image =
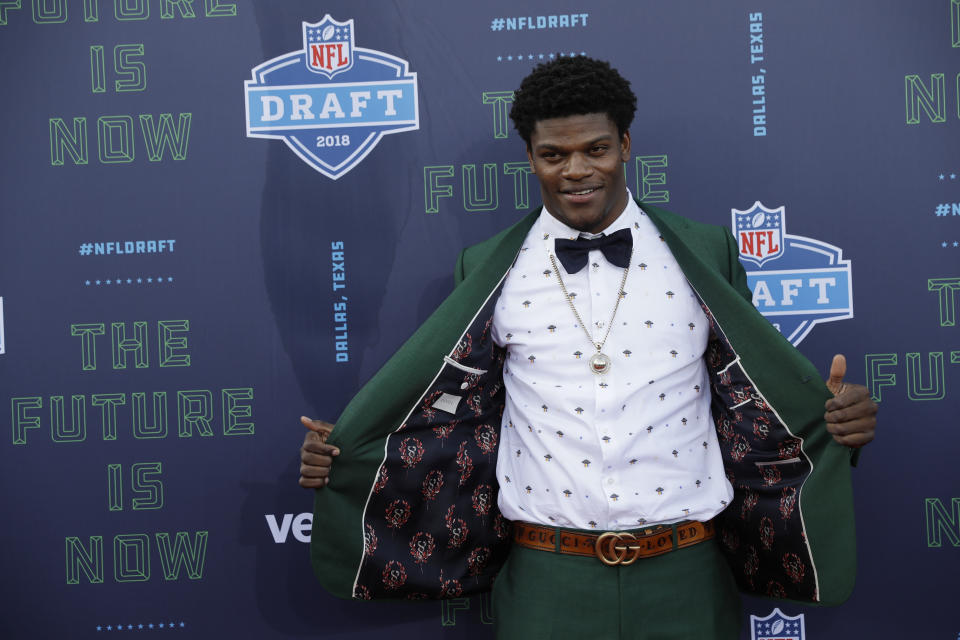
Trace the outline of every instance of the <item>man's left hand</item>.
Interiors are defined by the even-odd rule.
[[[848,447],[859,448],[873,440],[876,424],[877,404],[871,399],[867,388],[861,385],[848,384],[843,381],[846,371],[846,361],[843,355],[838,354],[834,356],[826,386],[835,395],[824,404],[826,412],[824,417],[828,431],[832,434],[835,441]]]

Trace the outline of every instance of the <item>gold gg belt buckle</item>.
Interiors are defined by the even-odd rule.
[[[596,554],[600,561],[609,566],[622,565],[630,565],[640,557],[641,545],[629,543],[638,541],[634,534],[623,532],[605,532],[598,537],[596,543]]]

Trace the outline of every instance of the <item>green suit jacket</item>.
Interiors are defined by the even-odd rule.
[[[455,597],[489,588],[510,546],[510,525],[496,509],[496,451],[504,399],[502,365],[506,353],[489,339],[494,308],[502,283],[539,211],[535,211],[513,226],[462,253],[456,266],[456,288],[434,313],[347,405],[328,441],[341,449],[329,486],[316,492],[310,557],[320,582],[336,596],[357,598],[398,597],[413,599]],[[851,593],[855,572],[854,526],[848,450],[833,441],[823,423],[824,403],[830,396],[816,369],[753,307],[734,240],[725,228],[690,221],[655,207],[644,205],[701,301],[712,328],[705,358],[711,381],[712,410],[727,473],[736,496],[716,520],[720,542],[743,591],[810,603],[839,604]]]

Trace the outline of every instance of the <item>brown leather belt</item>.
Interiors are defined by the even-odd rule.
[[[514,543],[532,549],[581,556],[595,556],[608,566],[633,564],[637,559],[661,555],[677,549],[688,547],[710,539],[716,535],[713,520],[707,522],[687,521],[669,525],[662,525],[634,531],[615,531],[596,534],[584,533],[521,522],[513,522]]]

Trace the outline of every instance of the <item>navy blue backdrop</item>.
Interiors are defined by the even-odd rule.
[[[960,480],[956,468],[960,348],[956,323],[960,266],[960,0],[747,2],[439,2],[191,0],[2,0],[0,4],[0,55],[4,71],[0,149],[0,397],[0,460],[3,590],[0,635],[16,639],[158,633],[180,637],[487,638],[494,615],[486,598],[410,604],[343,602],[324,593],[311,574],[307,551],[312,495],[296,486],[301,413],[334,421],[351,396],[451,290],[453,263],[461,247],[487,237],[539,203],[538,185],[526,171],[523,145],[505,119],[512,91],[535,64],[553,57],[584,54],[610,60],[630,81],[640,99],[626,181],[635,194],[694,219],[730,226],[737,234],[759,306],[825,374],[833,352],[847,353],[850,380],[867,383],[881,407],[880,432],[854,473],[859,541],[859,584],[847,605],[820,610],[758,599],[744,602],[744,638],[759,637],[749,616],[803,615],[803,638],[957,638],[954,577],[960,558]],[[739,227],[733,210],[750,213]]]

